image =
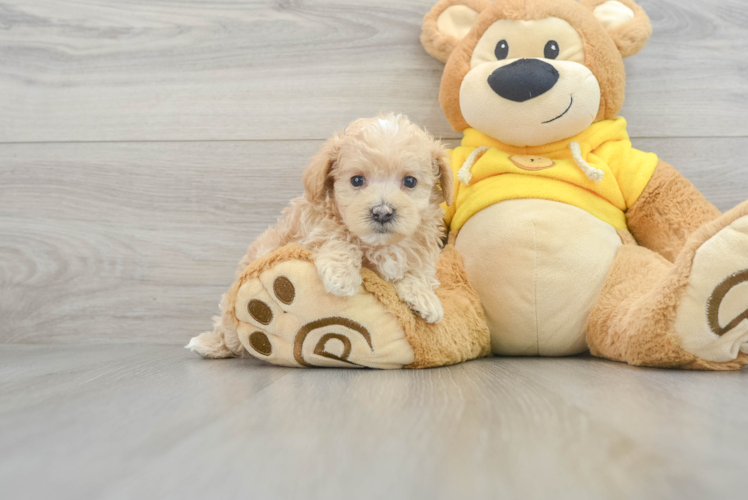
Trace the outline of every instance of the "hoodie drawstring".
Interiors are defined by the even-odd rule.
[[[577,142],[571,142],[569,146],[573,158],[578,167],[584,172],[589,179],[597,183],[601,182],[604,175],[604,171],[594,168],[587,163],[582,156],[581,151],[581,145]]]
[[[585,174],[589,179],[597,183],[601,182],[605,174],[602,170],[592,167],[586,162],[582,156],[580,143],[576,142],[571,142],[569,146],[572,156],[576,164]],[[458,180],[464,185],[468,185],[472,178],[471,170],[476,161],[487,151],[491,148],[487,147],[478,147],[467,158],[457,173]]]
[[[467,186],[472,178],[471,168],[478,159],[481,156],[491,148],[487,147],[478,147],[470,154],[461,167],[458,172],[457,175],[458,180],[463,184]]]

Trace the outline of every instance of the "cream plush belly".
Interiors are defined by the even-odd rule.
[[[480,296],[490,330],[492,349],[495,354],[557,356],[576,354],[587,350],[585,333],[589,312],[598,297],[621,241],[613,227],[579,208],[558,202],[534,199],[503,201],[475,214],[461,229],[455,247],[461,253],[470,282]]]

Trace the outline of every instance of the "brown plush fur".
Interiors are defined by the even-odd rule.
[[[440,15],[448,8],[454,5],[464,5],[469,7],[476,12],[480,12],[490,5],[490,0],[440,0],[425,17],[422,28],[421,39],[421,43],[429,54],[433,57],[442,62],[446,62],[449,58],[451,54],[460,41],[454,37],[443,34],[438,30],[437,21]]]
[[[634,13],[634,18],[627,22],[607,32],[611,38],[612,38],[623,58],[634,55],[644,48],[652,33],[652,26],[648,16],[644,10],[632,0],[617,0],[631,9]],[[580,0],[580,4],[592,10],[609,0]]]
[[[744,366],[748,365],[748,353],[740,352],[735,360],[727,362],[717,363],[719,362],[713,362],[697,358],[693,361],[679,368],[685,369],[704,371],[733,371],[741,369]]]
[[[630,231],[625,229],[620,229],[616,231],[621,240],[623,245],[637,245],[637,243]]]
[[[651,180],[637,201],[626,214],[628,227],[640,245],[659,253],[672,262],[676,259],[689,236],[706,223],[717,219],[721,214],[693,185],[674,168],[665,162],[660,161]]]
[[[406,367],[415,369],[450,365],[490,355],[490,337],[478,296],[468,283],[461,257],[451,243],[442,252],[437,268],[437,277],[442,285],[436,290],[445,310],[444,320],[437,324],[429,324],[412,314],[404,304],[400,301],[390,285],[369,272],[362,272],[365,289],[374,295],[384,307],[398,319],[414,352],[414,362]]]
[[[645,248],[629,245],[621,247],[610,270],[599,300],[591,311],[587,331],[587,343],[593,355],[644,366],[680,366],[692,361],[696,358],[680,348],[678,339],[672,327],[680,295],[687,283],[688,273],[683,273],[675,278],[671,277],[673,265],[663,257]]]
[[[696,251],[710,238],[739,218],[748,215],[748,203],[744,203],[715,220],[705,224],[688,238],[673,264],[662,256],[648,249],[627,244],[620,249],[609,274],[599,300],[591,312],[587,332],[587,342],[593,355],[643,366],[674,367],[702,370],[734,370],[748,364],[748,356],[741,354],[733,361],[722,363],[706,361],[687,352],[681,348],[673,326],[680,299],[687,285]]]
[[[471,55],[480,38],[493,23],[500,19],[525,20],[536,20],[552,17],[564,19],[580,34],[584,44],[585,64],[597,79],[601,90],[601,101],[596,121],[615,118],[623,105],[625,90],[625,72],[622,59],[617,43],[624,47],[627,54],[645,45],[651,31],[651,25],[643,10],[628,0],[624,4],[635,7],[636,17],[609,34],[595,17],[590,8],[573,0],[500,0],[483,9],[472,30],[454,49],[447,62],[441,83],[440,102],[450,124],[455,130],[462,131],[468,127],[460,108],[460,88],[463,80],[470,70]],[[433,33],[436,17],[448,6],[441,1],[426,18],[429,22],[421,40],[429,53],[435,52],[442,57],[451,45],[447,37],[440,38]],[[442,42],[436,46],[433,40]]]

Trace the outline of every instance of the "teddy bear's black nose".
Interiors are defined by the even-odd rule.
[[[521,59],[495,70],[488,78],[488,84],[495,93],[506,99],[517,102],[523,102],[541,95],[552,89],[560,77],[558,71],[550,64],[538,59]]]

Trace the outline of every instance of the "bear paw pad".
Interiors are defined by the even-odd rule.
[[[343,367],[400,368],[413,362],[414,353],[395,317],[389,312],[370,294],[362,290],[351,297],[340,297],[327,293],[313,263],[299,260],[290,260],[278,264],[243,283],[238,291],[235,305],[235,315],[239,323],[237,330],[240,342],[253,356],[279,365],[295,367]]]
[[[734,360],[740,351],[748,352],[748,214],[735,220],[706,241],[696,252],[688,284],[677,312],[675,326],[681,340],[681,346],[687,351],[709,361],[722,362]]]

